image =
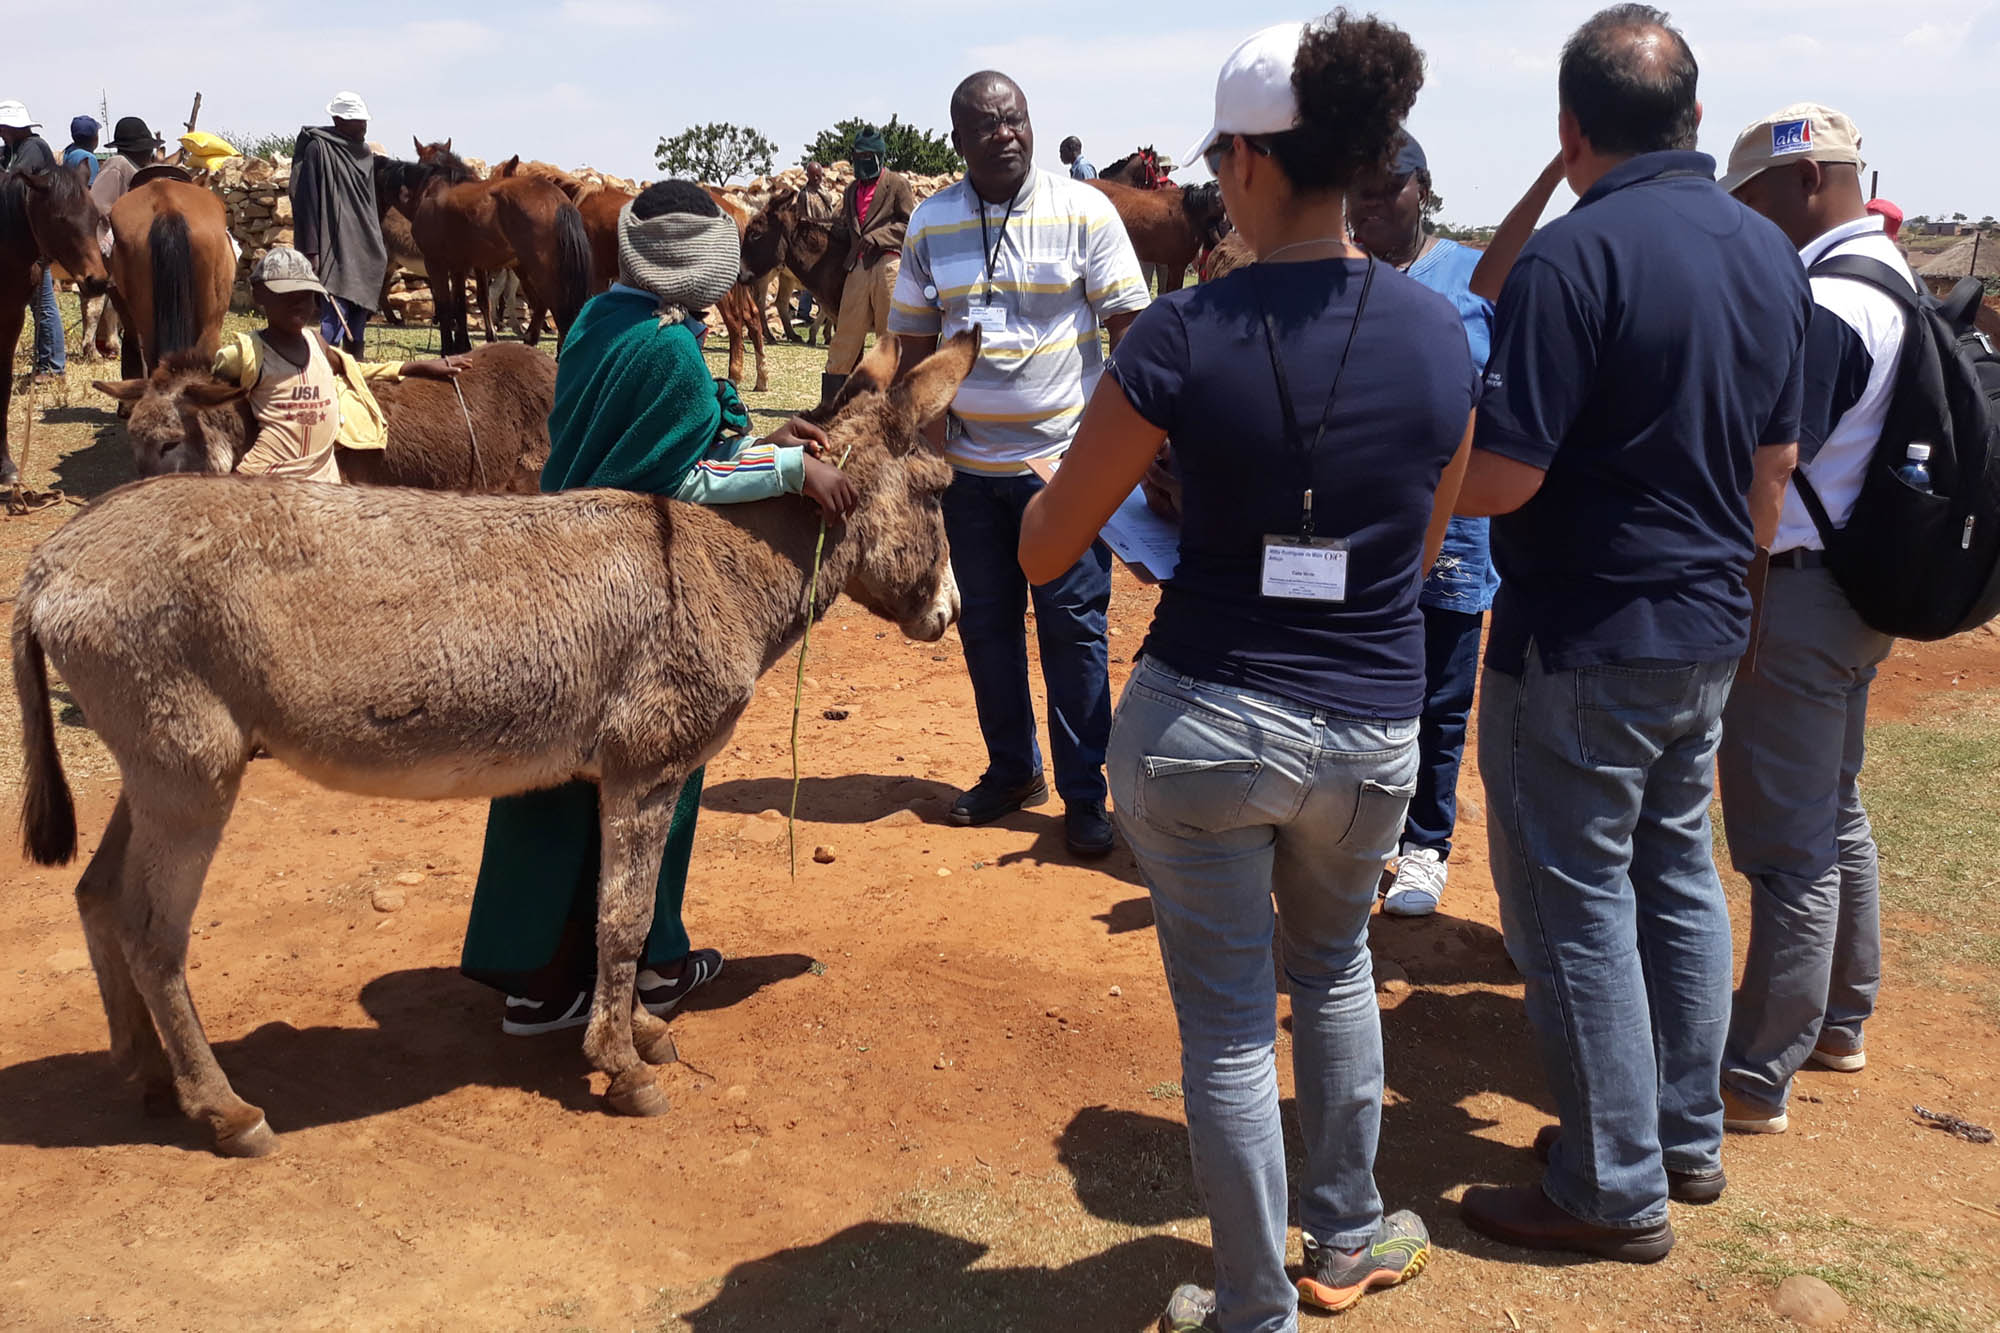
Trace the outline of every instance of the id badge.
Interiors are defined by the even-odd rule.
[[[1338,604],[1346,600],[1349,558],[1349,544],[1343,539],[1290,537],[1267,535],[1264,539],[1260,591],[1263,598]]]
[[[989,333],[1004,332],[1006,325],[1005,308],[999,305],[971,304],[967,310],[967,322],[969,327],[977,327]]]

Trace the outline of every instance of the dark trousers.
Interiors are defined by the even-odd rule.
[[[1447,610],[1423,606],[1425,626],[1425,697],[1418,736],[1420,759],[1416,789],[1408,810],[1403,845],[1432,849],[1449,859],[1457,812],[1456,789],[1478,677],[1480,639],[1484,614]]]
[[[328,295],[322,299],[321,333],[329,344],[343,347],[358,358],[363,355],[363,342],[366,325],[371,313],[369,309],[349,300]]]
[[[1050,706],[1050,735],[1057,791],[1067,803],[1103,803],[1108,792],[1103,770],[1112,714],[1106,659],[1111,554],[1100,541],[1058,578],[1031,591],[1017,561],[1022,513],[1043,483],[1032,475],[988,476],[960,472],[945,494],[943,508],[953,570],[961,598],[960,631],[989,762],[985,778],[1010,785],[1026,782],[1043,769],[1027,665],[1025,616],[1032,593],[1043,674]]]

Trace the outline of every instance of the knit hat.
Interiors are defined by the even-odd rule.
[[[742,270],[741,244],[734,221],[726,215],[706,216],[674,211],[643,220],[634,216],[632,202],[620,210],[618,222],[618,259],[620,283],[647,291],[659,298],[662,323],[678,323],[692,313],[713,307],[737,282]]]
[[[870,180],[879,176],[887,151],[886,141],[880,132],[873,127],[865,127],[855,140],[850,157],[858,158],[865,154],[872,154],[876,158],[874,169],[864,171],[859,163],[853,163],[857,179]]]

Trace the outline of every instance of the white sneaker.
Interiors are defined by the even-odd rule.
[[[1439,906],[1448,878],[1448,867],[1439,852],[1432,848],[1406,847],[1398,861],[1394,877],[1384,899],[1383,910],[1387,914],[1408,917],[1418,917],[1433,914]]]

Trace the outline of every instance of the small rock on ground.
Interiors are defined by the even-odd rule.
[[[394,883],[405,886],[415,886],[421,884],[426,876],[421,872],[410,871],[395,876]]]
[[[1849,1312],[1846,1302],[1834,1288],[1819,1278],[1796,1273],[1782,1281],[1773,1296],[1772,1304],[1777,1313],[1803,1327],[1815,1329],[1834,1328],[1845,1320]]]
[[[834,848],[828,845],[819,845],[814,848],[812,858],[815,863],[824,864],[835,863],[836,855]]]
[[[371,896],[371,904],[377,912],[392,913],[403,908],[406,900],[404,893],[397,889],[376,889]]]

